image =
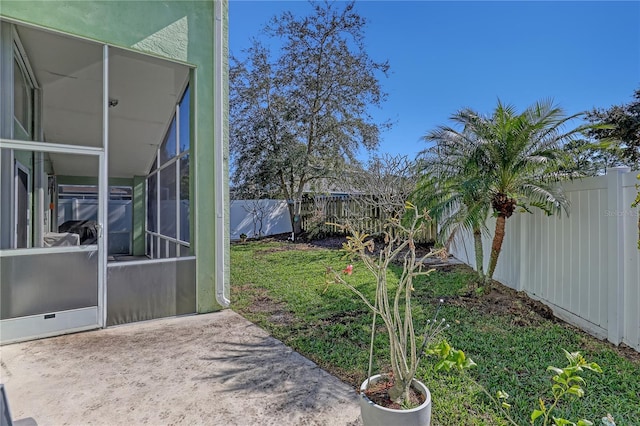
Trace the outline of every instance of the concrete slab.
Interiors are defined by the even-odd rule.
[[[14,418],[34,417],[39,426],[54,425],[353,425],[360,424],[356,393],[351,387],[328,373],[232,311],[227,310],[217,313],[159,320],[5,346],[0,349],[1,381],[5,384]]]

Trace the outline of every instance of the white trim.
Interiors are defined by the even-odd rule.
[[[176,257],[171,258],[155,259],[151,259],[131,261],[128,260],[124,261],[115,261],[109,262],[107,266],[108,268],[113,267],[127,265],[143,265],[164,263],[168,263],[180,261],[194,260],[197,258],[194,256],[186,256],[178,258]]]
[[[98,195],[98,213],[97,217],[98,221],[98,272],[98,323],[101,327],[105,327],[107,323],[107,264],[108,242],[108,204],[109,196],[108,173],[109,122],[109,49],[108,45],[103,45],[103,100],[102,98],[103,109],[102,113],[103,119],[102,152],[99,162]]]
[[[36,141],[30,141],[10,139],[0,138],[0,148],[37,151],[68,154],[87,155],[99,155],[104,152],[103,148],[88,147],[75,145],[60,144]]]
[[[215,217],[214,221],[215,231],[215,293],[217,303],[223,307],[227,307],[231,304],[225,293],[225,254],[226,250],[225,215],[225,199],[224,142],[224,78],[225,64],[223,46],[224,31],[223,24],[223,3],[217,0],[214,4],[214,11],[215,15],[214,24],[214,102],[213,110],[214,120],[214,204]]]
[[[176,177],[175,175],[176,211],[175,225],[176,227],[176,240],[180,240],[180,221],[181,217],[180,212],[181,208],[180,175],[180,162],[178,156],[180,149],[180,131],[181,127],[180,116],[180,104],[184,96],[184,90],[183,94],[176,105],[175,109],[176,131],[176,136],[175,141],[176,145],[175,150],[176,166],[175,171]],[[176,247],[176,257],[180,257],[180,252],[179,247]]]
[[[186,247],[190,247],[190,243],[182,240],[178,240],[178,239],[161,234],[157,232],[151,231],[145,231],[146,234],[151,235],[155,237],[159,237],[160,239],[167,240],[173,243],[181,245]]]
[[[94,306],[85,308],[54,312],[8,319],[0,321],[0,345],[42,338],[82,331],[94,329],[98,328],[97,322],[98,318],[98,308]],[[69,328],[69,324],[76,324],[74,328]],[[54,317],[45,319],[45,315]]]
[[[39,247],[16,249],[0,250],[0,257],[10,257],[26,255],[34,255],[49,254],[62,253],[85,252],[93,252],[98,251],[98,245],[82,245],[80,246],[52,247]]]
[[[161,177],[159,172],[156,175],[156,228],[157,232],[160,232],[161,228],[161,183]],[[157,240],[156,248],[156,252],[153,257],[156,258],[160,258],[161,249],[160,246],[160,240]],[[158,155],[157,160],[159,164],[160,161],[160,149],[158,149]]]

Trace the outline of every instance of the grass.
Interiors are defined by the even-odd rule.
[[[604,374],[584,373],[586,397],[562,404],[555,414],[575,421],[584,417],[600,425],[600,418],[611,412],[618,426],[640,424],[640,357],[627,356],[620,350],[563,323],[547,320],[532,313],[524,318],[519,314],[488,312],[489,303],[459,297],[473,278],[473,271],[465,267],[457,267],[447,271],[437,271],[415,285],[414,317],[418,324],[423,324],[434,314],[439,297],[447,300],[440,313],[452,324],[447,338],[456,347],[461,349],[479,365],[466,373],[434,373],[428,360],[422,363],[417,376],[431,389],[433,401],[433,425],[503,425],[509,422],[482,390],[483,386],[493,395],[500,389],[510,394],[511,415],[519,425],[529,424],[530,412],[538,406],[538,398],[550,399],[551,374],[546,371],[547,366],[565,367],[566,363],[562,350],[581,351],[588,361],[596,362],[604,369]],[[282,242],[253,242],[231,246],[232,308],[291,347],[356,388],[366,377],[371,316],[365,305],[347,289],[325,282],[326,266],[342,269],[347,264],[338,250],[314,248]],[[371,294],[374,290],[368,274],[356,262],[351,281],[364,293]],[[384,333],[377,333],[379,356],[383,360],[387,342]],[[517,300],[503,299],[504,303],[519,304]],[[380,363],[374,369],[384,371],[386,366]]]

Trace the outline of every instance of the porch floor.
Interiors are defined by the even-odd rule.
[[[158,320],[4,346],[0,348],[1,380],[6,386],[12,417],[16,419],[31,417],[41,426],[52,425],[344,425],[360,425],[357,395],[353,389],[230,310],[215,313]]]

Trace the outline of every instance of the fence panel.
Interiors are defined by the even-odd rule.
[[[636,193],[636,173],[630,173],[626,170],[612,169],[608,175],[584,179],[563,184],[570,206],[570,215],[548,217],[540,211],[515,215],[507,220],[505,238],[494,278],[504,284],[517,290],[523,290],[533,297],[549,305],[557,316],[601,338],[606,338],[617,344],[623,341],[640,352],[640,252],[637,248],[638,234],[638,211],[630,208]],[[471,235],[462,235],[452,250],[452,255],[475,267],[474,247]],[[491,219],[488,224],[491,234],[483,238],[485,265],[488,261],[495,219]]]
[[[239,240],[241,234],[245,234],[249,238],[264,236],[274,235],[292,232],[291,224],[287,202],[283,200],[232,200],[230,206],[230,236],[231,240]]]
[[[640,183],[636,178],[637,173],[631,173],[623,176],[622,201],[623,209],[621,213],[624,227],[624,246],[623,250],[624,260],[624,342],[640,352],[640,251],[638,247],[638,241],[640,237],[639,208],[633,209],[630,206],[636,198],[637,191],[635,185]]]
[[[331,195],[333,196],[319,196],[305,199],[302,204],[301,214],[302,226],[303,231],[310,232],[315,229],[328,234],[339,234],[343,232],[338,225],[350,221],[357,223],[357,227],[370,234],[381,234],[384,229],[384,225],[387,219],[383,212],[378,208],[368,205],[360,200],[363,196]],[[435,240],[437,233],[436,223],[432,223],[416,238],[421,242],[431,242]]]

